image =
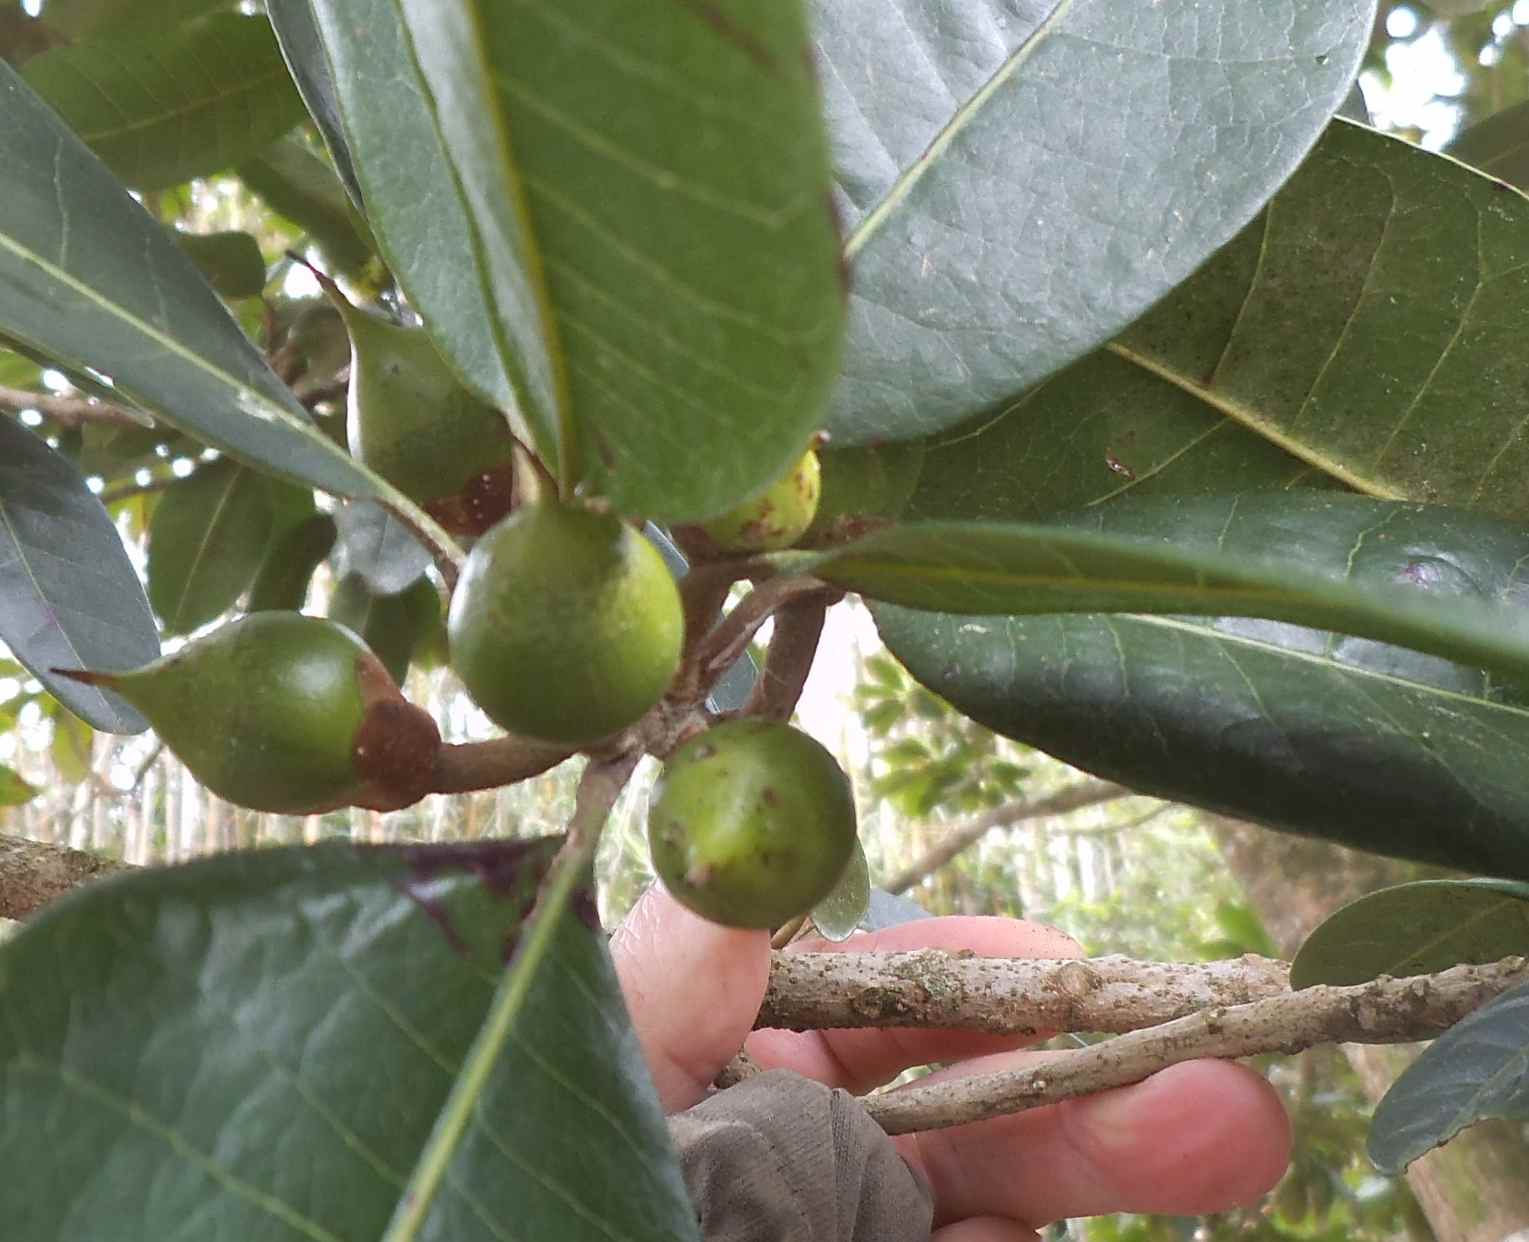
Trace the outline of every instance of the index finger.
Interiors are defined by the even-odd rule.
[[[784,1068],[859,1094],[894,1078],[905,1069],[934,1062],[949,1062],[1013,1049],[1046,1037],[1004,1036],[965,1031],[891,1028],[884,1029],[795,1032],[772,1030],[755,1031],[744,1045],[753,1058],[767,1068]],[[1084,956],[1079,943],[1055,928],[1019,919],[984,916],[953,916],[916,921],[855,936],[844,942],[804,941],[790,951],[821,952],[893,952],[927,948],[972,952],[980,956],[1043,958],[1072,958]]]

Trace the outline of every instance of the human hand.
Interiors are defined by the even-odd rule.
[[[1272,1187],[1289,1162],[1290,1129],[1277,1094],[1259,1075],[1233,1062],[1195,1061],[1165,1069],[1143,1083],[967,1126],[907,1135],[894,1140],[901,1154],[929,1185],[935,1202],[935,1242],[1034,1242],[1036,1228],[1053,1220],[1115,1212],[1201,1214],[1253,1201]],[[694,1106],[741,1046],[764,1068],[782,1068],[860,1094],[912,1066],[942,1061],[941,1078],[995,1072],[1034,1060],[1014,1038],[950,1031],[864,1030],[751,1032],[770,970],[768,935],[719,927],[691,915],[655,886],[642,898],[612,939],[612,951],[631,1015],[666,1113]],[[893,951],[931,947],[1013,957],[1078,957],[1081,947],[1057,930],[1014,919],[955,917],[920,921],[853,938],[841,946],[812,945],[820,950]]]

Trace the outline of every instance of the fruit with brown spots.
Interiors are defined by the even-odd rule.
[[[788,473],[759,496],[703,526],[708,536],[724,550],[740,552],[755,552],[779,550],[793,546],[810,526],[817,512],[821,492],[820,465],[816,450],[809,448]]]
[[[690,910],[714,922],[741,928],[773,929],[813,907],[835,887],[852,854],[856,839],[856,813],[850,782],[832,755],[807,734],[781,722],[753,718],[728,721],[687,741],[669,757],[650,803],[648,828],[653,867],[671,893]]]

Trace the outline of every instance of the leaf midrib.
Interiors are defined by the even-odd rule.
[[[1318,451],[1310,445],[1281,431],[1252,408],[1204,385],[1184,372],[1115,340],[1103,347],[1126,362],[1172,385],[1293,457],[1320,470],[1359,493],[1383,500],[1411,500],[1416,498],[1406,492],[1388,486],[1371,477],[1344,466],[1331,456]]]
[[[1342,676],[1373,681],[1469,706],[1509,714],[1529,725],[1529,708],[1489,700],[1339,661],[1315,653],[1298,651],[1246,635],[1228,633],[1171,616],[1134,613],[1106,614],[1136,623],[1189,632],[1208,642],[1251,649],[1281,658],[1313,665]],[[1310,630],[1323,633],[1316,626],[1303,626]]]
[[[1014,50],[968,102],[955,111],[921,155],[901,173],[879,203],[864,217],[845,242],[843,252],[846,262],[850,262],[875,234],[884,220],[896,210],[950,145],[1043,44],[1067,15],[1075,0],[1056,0],[1052,10]]]
[[[246,78],[233,88],[213,95],[201,95],[179,106],[117,126],[90,130],[80,129],[75,131],[83,141],[90,145],[170,124],[185,122],[226,102],[248,96],[258,96],[270,82],[284,80],[287,76],[284,64],[279,72],[273,71],[254,78]]]

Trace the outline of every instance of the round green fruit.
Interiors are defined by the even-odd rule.
[[[655,546],[619,518],[574,505],[546,502],[523,506],[488,532],[473,548],[451,602],[448,625],[451,664],[478,705],[503,729],[532,738],[576,746],[599,740],[636,722],[661,698],[678,669],[684,633],[683,608],[675,581]]]
[[[703,530],[723,549],[740,552],[774,551],[793,546],[810,526],[817,511],[821,492],[820,465],[816,451],[809,448],[789,472],[759,496],[703,526]]]
[[[773,929],[815,906],[835,887],[853,852],[857,834],[855,805],[849,781],[831,754],[814,739],[787,724],[752,718],[729,721],[687,741],[669,757],[650,803],[648,828],[653,867],[673,896],[692,911],[713,922],[741,928]]]

